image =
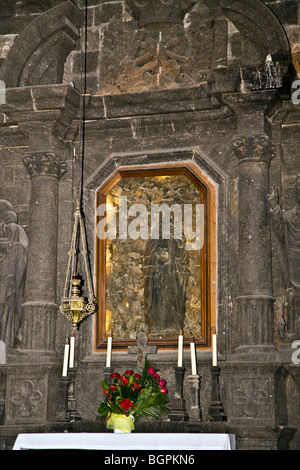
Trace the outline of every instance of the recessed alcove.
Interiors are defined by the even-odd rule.
[[[193,337],[199,349],[211,348],[211,329],[217,326],[218,271],[217,254],[219,241],[218,236],[218,204],[219,193],[226,194],[226,177],[202,152],[189,149],[173,153],[173,161],[169,161],[172,152],[157,154],[158,163],[139,164],[138,160],[146,161],[147,157],[139,155],[127,156],[126,161],[131,165],[118,165],[117,171],[112,168],[123,158],[116,154],[93,177],[87,184],[87,204],[91,204],[91,196],[95,203],[95,284],[98,301],[98,313],[95,317],[95,351],[100,352],[106,348],[108,334],[113,334],[115,348],[122,350],[135,343],[138,331],[146,331],[149,336],[149,344],[155,344],[160,349],[176,349],[178,333],[182,328],[187,346]],[[157,249],[170,255],[170,245],[176,242],[178,250],[173,262],[176,269],[169,269],[170,258],[165,266],[165,272],[160,273],[158,289],[165,291],[158,297],[164,301],[155,306],[152,302],[155,270],[152,261],[157,258]],[[171,221],[169,228],[169,239],[161,241],[150,236],[155,232],[155,208],[162,215],[167,208],[167,220]],[[179,240],[174,240],[172,218],[178,216],[177,208],[182,216]],[[166,329],[161,318],[153,325],[154,309],[165,309],[165,314],[169,315]],[[191,249],[183,249],[183,240],[188,230],[192,230]],[[193,217],[191,229],[184,228],[184,208]],[[221,228],[225,230],[225,211],[221,211]],[[119,222],[126,209],[126,227]],[[146,212],[146,227],[140,225]],[[179,292],[179,297],[176,301],[175,292]],[[172,326],[172,314],[175,318]]]

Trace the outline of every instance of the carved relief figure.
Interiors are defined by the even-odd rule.
[[[144,294],[144,300],[146,312],[146,322],[148,326],[148,331],[150,335],[158,335],[162,333],[166,333],[170,336],[175,335],[183,328],[184,322],[187,278],[187,254],[183,240],[174,239],[172,230],[170,240],[161,238],[156,240],[148,239],[146,247],[144,261],[145,287]]]
[[[140,43],[135,58],[126,57],[121,63],[121,73],[116,82],[120,90],[126,89],[136,83],[137,88],[157,88],[161,86],[170,86],[176,83],[182,83],[193,84],[193,81],[184,72],[184,64],[189,60],[185,57],[186,45],[186,40],[182,27],[176,25],[171,27],[169,33],[160,33],[158,36],[157,32],[144,32],[144,38]]]
[[[284,307],[287,311],[287,318],[286,333],[284,330],[282,322],[279,326],[279,334],[281,339],[286,340],[294,340],[300,338],[300,173],[296,179],[295,189],[296,193],[296,206],[290,211],[283,212],[279,204],[279,195],[276,189],[269,195],[269,199],[271,219],[273,230],[276,238],[278,249],[278,255],[284,283],[285,292]]]
[[[176,88],[195,85],[203,82],[203,70],[207,70],[214,62],[214,50],[217,33],[210,10],[205,4],[191,0],[183,2],[176,0],[165,2],[158,0],[154,2],[135,2],[135,0],[127,0],[128,10],[132,16],[132,21],[126,21],[114,19],[108,23],[103,38],[102,47],[101,88],[100,94],[139,91],[163,88]]]
[[[18,218],[10,202],[4,200],[0,200],[0,338],[7,346],[16,347],[19,343],[18,333],[21,321],[21,305],[22,305],[28,241],[24,228],[18,224]]]

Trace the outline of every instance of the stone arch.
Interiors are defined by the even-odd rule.
[[[271,54],[274,60],[281,62],[291,62],[291,56],[290,45],[285,31],[282,25],[276,16],[269,7],[264,4],[261,0],[247,0],[247,2],[240,0],[220,0],[220,7],[227,18],[231,21],[241,34],[245,42],[253,46],[251,50],[252,54],[242,58],[245,65],[258,65],[264,63],[267,55]]]
[[[16,39],[5,60],[0,71],[1,78],[5,83],[7,88],[21,87],[25,86],[36,85],[55,84],[62,83],[64,70],[64,64],[67,57],[75,45],[76,41],[79,37],[79,29],[82,23],[82,14],[72,1],[66,1],[66,2],[53,8],[42,14],[28,25]]]

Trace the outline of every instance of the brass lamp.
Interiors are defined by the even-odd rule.
[[[75,219],[71,243],[71,248],[68,254],[69,258],[66,278],[63,298],[60,307],[60,311],[72,324],[75,330],[77,329],[80,322],[86,317],[95,312],[96,308],[96,300],[93,294],[92,284],[87,255],[86,237],[80,209],[78,205],[74,215]],[[79,241],[81,241],[82,248],[81,253],[83,258],[88,290],[88,299],[86,300],[82,295],[81,289],[82,285],[82,281],[75,271],[77,268]]]

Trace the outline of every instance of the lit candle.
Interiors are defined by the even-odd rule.
[[[70,343],[70,349],[69,366],[70,368],[74,368],[74,364],[75,350],[75,333],[73,332],[71,336]]]
[[[64,352],[64,356],[63,367],[62,376],[65,377],[67,376],[68,363],[69,353],[69,344],[68,339],[65,345]]]
[[[112,344],[112,337],[113,336],[109,335],[107,341],[107,352],[106,363],[106,367],[110,368],[109,367],[111,366],[111,362]]]
[[[180,334],[178,338],[178,367],[182,367],[183,351],[183,339],[182,330],[180,330]]]
[[[216,330],[217,329],[213,328],[212,341],[212,364],[213,366],[217,366],[217,339]]]
[[[194,339],[192,343],[190,343],[191,359],[192,376],[193,375],[197,375],[196,358],[196,351],[195,346],[195,342]]]

